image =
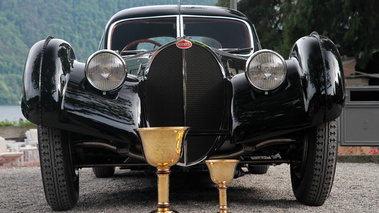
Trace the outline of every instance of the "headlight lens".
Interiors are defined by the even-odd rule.
[[[125,61],[119,55],[112,51],[106,50],[102,50],[97,52],[90,56],[87,62],[86,67],[86,76],[91,85],[98,89],[102,91],[111,91],[116,89],[122,85],[124,81],[127,74],[126,69]]]
[[[286,74],[286,70],[284,60],[279,54],[270,50],[260,50],[253,55],[248,59],[247,68],[246,74],[251,84],[258,89],[266,91],[275,89],[284,81]]]

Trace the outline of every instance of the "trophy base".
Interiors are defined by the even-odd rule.
[[[150,212],[151,213],[180,213],[178,211],[174,210],[162,210],[164,211],[160,210],[155,210]]]

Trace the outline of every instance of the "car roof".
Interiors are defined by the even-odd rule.
[[[119,20],[127,19],[131,18],[148,17],[158,16],[175,15],[198,15],[215,16],[219,16],[235,18],[242,19],[248,21],[247,17],[242,13],[236,10],[232,10],[232,9],[214,6],[209,6],[181,5],[179,11],[178,5],[160,5],[158,6],[148,6],[131,8],[123,10],[115,14],[109,21],[107,25]]]

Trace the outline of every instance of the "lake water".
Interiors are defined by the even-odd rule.
[[[24,121],[26,120],[21,111],[21,107],[19,105],[15,106],[6,106],[0,105],[0,121],[6,121],[4,120],[13,121],[18,121],[21,117]]]

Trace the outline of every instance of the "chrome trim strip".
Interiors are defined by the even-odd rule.
[[[186,55],[186,51],[184,48],[182,51],[182,65],[183,83],[183,99],[184,121],[185,126],[187,126],[187,68]],[[186,166],[188,162],[187,151],[188,149],[187,140],[185,140],[184,147],[184,163]]]
[[[185,29],[183,21],[183,16],[181,15],[179,15],[177,20],[179,24],[178,23],[179,28],[177,32],[178,32],[177,37],[178,41],[179,39],[180,38],[184,38],[184,27]]]
[[[186,119],[187,111],[187,69],[186,54],[186,50],[183,49],[182,52],[182,66],[183,84],[183,102],[184,118],[184,122],[186,126],[187,124],[187,117]]]
[[[176,28],[177,40],[180,36],[181,34],[182,24],[181,17],[179,14],[176,19]]]

